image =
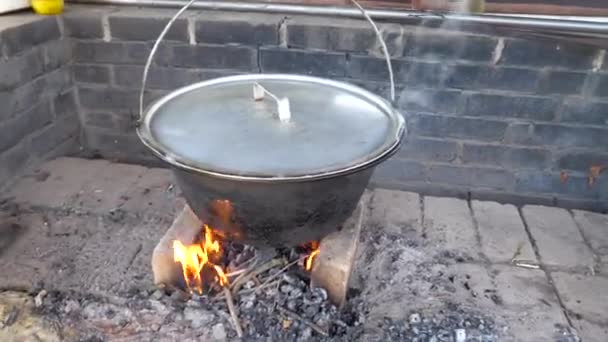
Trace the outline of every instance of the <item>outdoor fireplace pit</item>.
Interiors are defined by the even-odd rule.
[[[363,196],[354,213],[337,232],[329,235],[319,242],[315,241],[299,246],[261,249],[234,241],[226,234],[205,224],[185,205],[154,250],[152,257],[152,266],[155,284],[167,294],[187,302],[225,308],[237,336],[262,337],[275,328],[288,336],[305,338],[313,335],[331,337],[349,334],[361,324],[363,319],[360,312],[356,313],[347,303],[348,284],[354,262],[367,196]]]

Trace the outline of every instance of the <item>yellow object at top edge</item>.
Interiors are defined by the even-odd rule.
[[[64,0],[31,0],[31,4],[35,12],[39,14],[46,15],[53,15],[62,13],[64,8]]]

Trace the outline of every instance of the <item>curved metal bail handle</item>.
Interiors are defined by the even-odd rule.
[[[139,116],[138,123],[141,123],[143,120],[144,101],[144,97],[147,79],[148,73],[152,62],[158,48],[158,47],[173,24],[182,13],[188,9],[196,0],[190,0],[172,17],[158,37],[155,42],[151,50],[146,62],[143,73],[142,80],[142,85],[139,98]]]
[[[395,105],[395,90],[393,70],[391,61],[387,46],[385,42],[379,29],[367,11],[355,0],[350,0],[361,12],[365,18],[371,25],[382,47],[388,70],[389,74],[390,90],[390,99],[391,105]]]

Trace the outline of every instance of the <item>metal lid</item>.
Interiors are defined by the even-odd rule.
[[[404,128],[404,120],[385,100],[356,86],[314,77],[287,75],[241,75],[215,79],[185,87],[168,94],[149,108],[137,132],[143,142],[162,158],[176,166],[221,177],[256,180],[286,180],[320,178],[347,172],[380,161],[398,147]],[[291,117],[288,122],[278,119],[276,103],[268,97],[261,101],[254,101],[253,88],[256,82],[278,97],[288,98]]]

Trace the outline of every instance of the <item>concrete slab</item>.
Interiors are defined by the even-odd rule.
[[[136,182],[128,189],[124,195],[125,201],[121,208],[129,212],[148,213],[167,213],[171,214],[175,212],[176,198],[177,189],[175,189],[173,177],[171,171],[167,169],[152,168],[146,170]]]
[[[578,210],[573,210],[573,216],[575,220],[580,227],[584,236],[585,236],[595,253],[605,256],[608,256],[608,215]]]
[[[587,342],[603,342],[608,341],[608,325],[604,325],[594,324],[587,321],[583,319],[579,320],[577,319],[573,319],[573,323],[582,341]]]
[[[608,325],[608,278],[597,276],[589,276],[577,274],[570,274],[562,272],[554,272],[552,275],[555,285],[566,308],[580,316],[587,321],[600,324]]]
[[[570,213],[564,209],[542,206],[525,206],[522,210],[523,215],[528,225],[532,236],[538,247],[542,263],[553,266],[560,266],[572,268],[577,267],[588,269],[593,266],[594,262],[592,253],[584,242],[579,230]]]
[[[376,189],[373,193],[370,205],[370,216],[368,222],[373,225],[381,225],[386,232],[397,234],[413,234],[413,237],[417,236],[420,237],[422,232],[421,221],[421,209],[420,196],[415,193],[380,189]]]
[[[480,248],[473,222],[467,202],[463,200],[453,198],[427,197],[424,197],[424,228],[429,243],[433,245],[437,249],[449,251],[466,260],[476,260],[480,259]]]
[[[96,173],[98,169],[107,167],[110,163],[105,160],[90,160],[84,161],[83,159],[62,157],[48,162],[44,164],[37,170],[33,173],[23,177],[8,191],[8,197],[13,198],[16,202],[38,207],[61,208],[77,196],[83,187],[94,180]]]
[[[472,206],[474,215],[478,223],[481,240],[481,247],[484,254],[490,261],[499,263],[504,262],[509,262],[514,258],[521,260],[537,261],[526,231],[517,208],[512,205],[504,205],[496,202],[472,201]]]

